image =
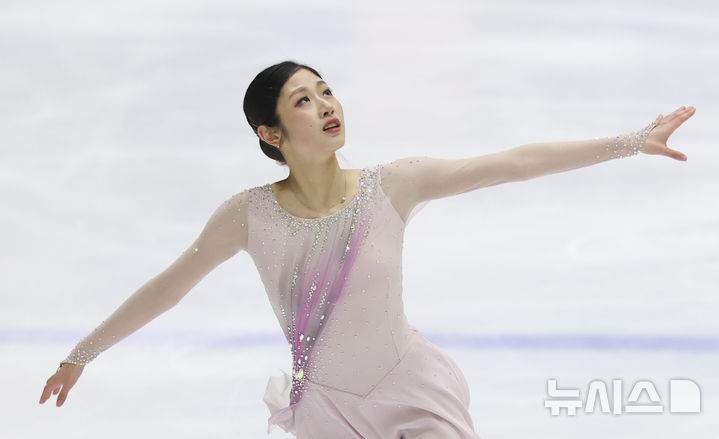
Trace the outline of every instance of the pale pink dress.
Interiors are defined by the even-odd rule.
[[[449,160],[413,157],[361,170],[360,191],[342,210],[323,218],[305,219],[292,216],[277,203],[269,184],[244,190],[227,199],[217,208],[198,237],[168,268],[144,284],[92,332],[79,341],[63,362],[86,366],[101,353],[175,305],[212,269],[241,250],[247,250],[255,263],[271,303],[291,349],[291,373],[270,378],[264,399],[270,410],[268,431],[276,424],[302,438],[476,438],[468,411],[469,389],[466,380],[454,361],[409,324],[404,314],[402,298],[402,252],[405,223],[386,194],[404,193],[420,179],[426,182],[428,175],[440,180],[438,185],[424,185],[423,199],[427,200],[511,181],[521,181],[565,169],[637,154],[659,118],[641,130],[620,136],[542,146],[547,158],[534,157],[532,166],[516,166],[517,161],[477,158]],[[423,206],[426,201],[413,209],[412,216]]]
[[[449,355],[426,339],[406,320],[402,298],[402,253],[405,224],[386,195],[383,178],[391,182],[391,170],[382,164],[361,171],[359,194],[341,210],[324,218],[308,219],[293,216],[278,204],[269,184],[247,189],[248,252],[255,263],[273,309],[286,336],[292,357],[291,372],[270,378],[264,398],[271,414],[268,420],[268,433],[277,425],[301,438],[477,438],[469,412],[470,392],[464,375]]]

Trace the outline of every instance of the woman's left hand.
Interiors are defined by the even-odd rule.
[[[680,152],[669,148],[666,143],[671,134],[683,123],[694,114],[696,109],[693,106],[687,107],[682,106],[666,117],[664,117],[660,114],[657,119],[657,124],[650,132],[640,151],[646,154],[653,154],[664,155],[678,160],[687,161],[687,156]]]

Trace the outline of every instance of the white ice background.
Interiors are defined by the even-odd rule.
[[[121,2],[3,0],[0,5],[0,258],[0,438],[264,438],[269,412],[261,399],[269,376],[289,367],[289,353],[250,256],[242,252],[212,272],[176,306],[90,363],[63,407],[37,404],[45,382],[72,347],[139,287],[166,267],[193,241],[217,205],[235,192],[284,178],[287,172],[262,154],[242,112],[242,98],[251,78],[268,65],[290,59],[318,68],[344,107],[347,142],[338,155],[342,168],[360,168],[409,156],[461,158],[494,152],[529,143],[588,139],[632,132],[685,104],[698,112],[669,139],[668,145],[688,155],[686,162],[645,154],[527,181],[496,186],[430,202],[408,225],[404,249],[404,297],[409,321],[454,357],[471,383],[471,415],[481,438],[715,438],[719,429],[719,151],[718,147],[719,3],[710,0],[666,1],[334,1],[125,0]],[[544,407],[548,378],[558,378],[560,386],[585,390],[591,380],[623,379],[626,389],[641,378],[654,382],[666,408],[664,414],[587,414],[553,417]],[[668,414],[670,378],[692,378],[702,389],[701,414]],[[591,342],[590,336],[617,338],[616,346]],[[277,428],[271,438],[290,437]]]

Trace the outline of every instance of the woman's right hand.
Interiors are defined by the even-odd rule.
[[[56,406],[59,407],[64,403],[70,390],[76,383],[85,367],[71,363],[62,363],[54,375],[51,376],[47,381],[41,396],[39,403],[42,404],[49,399],[51,395],[60,393],[57,398]]]

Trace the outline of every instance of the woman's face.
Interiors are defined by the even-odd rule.
[[[345,130],[342,106],[334,96],[328,86],[324,81],[308,70],[300,69],[292,75],[282,87],[277,105],[277,110],[284,129],[280,141],[281,151],[288,161],[294,156],[313,157],[320,153],[322,159],[324,151],[328,156],[344,145],[345,139]],[[339,122],[339,129],[324,131],[324,125],[336,118]]]

